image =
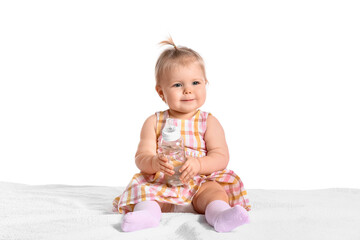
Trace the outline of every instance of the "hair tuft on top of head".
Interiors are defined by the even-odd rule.
[[[172,45],[175,49],[176,51],[177,49],[177,47],[174,42],[171,36],[170,37],[169,35],[168,40],[163,41],[159,43],[159,44],[163,46],[166,45]]]

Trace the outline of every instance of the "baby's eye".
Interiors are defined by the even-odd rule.
[[[172,86],[174,87],[181,87],[183,85],[181,83],[177,83]]]
[[[195,85],[199,85],[201,83],[199,81],[195,81],[191,84]]]

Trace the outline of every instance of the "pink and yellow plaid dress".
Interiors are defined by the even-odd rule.
[[[248,200],[246,191],[240,178],[231,170],[226,169],[221,171],[216,171],[209,175],[199,175],[194,177],[187,185],[174,187],[168,187],[165,180],[165,176],[161,171],[154,174],[136,173],[122,194],[113,200],[114,211],[118,211],[121,213],[126,213],[132,211],[136,203],[149,200],[179,205],[190,204],[194,196],[204,182],[209,181],[216,181],[223,187],[229,197],[229,202],[230,206],[240,205],[250,212],[251,207]],[[184,140],[185,151],[187,156],[200,157],[205,157],[207,152],[204,137],[206,130],[206,124],[209,113],[198,110],[194,117],[188,120],[177,119],[177,126],[181,126],[181,134]],[[156,131],[158,143],[162,140],[161,132],[166,123],[166,119],[169,117],[168,110],[156,113],[157,120]]]

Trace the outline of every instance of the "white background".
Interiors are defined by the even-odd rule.
[[[133,174],[138,171],[133,161],[143,121],[153,113],[168,108],[155,93],[154,67],[157,58],[163,49],[157,44],[171,34],[176,44],[193,48],[204,57],[209,82],[207,103],[200,109],[210,112],[219,119],[225,130],[231,158],[228,167],[238,173],[247,188],[278,189],[311,189],[335,187],[360,188],[359,168],[355,165],[360,159],[360,5],[358,1],[337,0],[331,1],[220,1],[192,1],[0,1],[0,180],[32,184],[52,184],[126,186]]]

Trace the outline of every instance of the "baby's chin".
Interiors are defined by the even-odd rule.
[[[179,109],[180,111],[189,113],[197,110],[202,106],[203,106],[204,102],[200,102],[197,100],[193,100],[189,101],[183,101],[180,108]]]

